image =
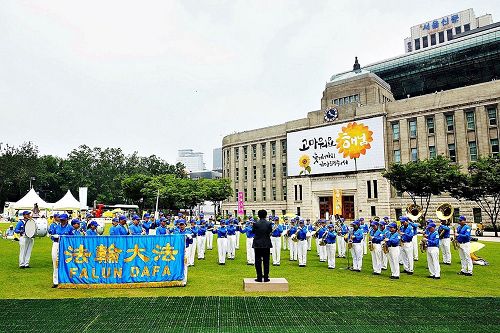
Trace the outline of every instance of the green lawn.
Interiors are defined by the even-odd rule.
[[[500,297],[500,289],[498,283],[500,255],[500,243],[487,242],[487,246],[478,253],[490,262],[490,267],[474,266],[474,277],[457,276],[460,269],[458,253],[452,249],[453,262],[451,266],[442,265],[442,280],[428,279],[425,256],[421,254],[420,261],[415,263],[415,272],[413,276],[402,275],[400,280],[389,280],[389,271],[384,271],[382,276],[371,276],[371,256],[366,254],[363,261],[363,271],[359,273],[344,270],[347,264],[346,259],[337,259],[337,269],[328,271],[326,263],[319,263],[315,250],[309,252],[307,268],[299,268],[296,262],[289,262],[288,251],[282,251],[281,267],[271,267],[271,277],[286,277],[290,284],[290,292],[274,296],[413,296],[418,297],[441,296],[464,296],[468,297],[489,296]],[[207,251],[206,261],[195,261],[195,267],[189,268],[187,286],[183,288],[98,289],[52,289],[51,241],[47,237],[35,241],[31,262],[32,269],[20,270],[18,266],[19,246],[17,242],[0,240],[0,299],[13,298],[59,298],[183,296],[259,296],[243,292],[242,278],[254,276],[254,267],[246,265],[245,248],[237,249],[236,260],[227,262],[225,266],[218,266],[216,260],[217,250]],[[240,243],[245,244],[243,235]]]

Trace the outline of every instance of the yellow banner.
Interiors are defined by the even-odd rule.
[[[333,189],[333,212],[334,216],[335,214],[342,215],[342,190],[340,189]]]

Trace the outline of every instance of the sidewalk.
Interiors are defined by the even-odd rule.
[[[473,236],[478,238],[478,241],[485,241],[500,242],[500,234],[499,237],[494,237],[494,232],[492,231],[485,231],[484,234],[485,235],[481,237]]]

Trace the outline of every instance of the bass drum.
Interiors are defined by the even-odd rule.
[[[39,237],[43,237],[47,235],[48,223],[47,219],[39,218],[37,219],[31,219],[26,222],[25,227],[25,235],[30,238]]]

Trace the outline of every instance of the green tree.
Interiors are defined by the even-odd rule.
[[[471,163],[468,169],[469,173],[457,180],[449,191],[454,198],[475,201],[489,217],[495,233],[496,238],[498,235],[497,223],[500,212],[500,159],[496,157],[483,157]]]
[[[153,177],[147,175],[141,174],[136,174],[129,176],[125,177],[122,181],[122,185],[124,196],[128,199],[130,199],[133,203],[137,204],[143,199],[144,201],[144,195],[142,190],[145,186],[145,184],[149,182]]]
[[[231,187],[231,181],[228,179],[222,178],[224,179],[215,179],[205,180],[204,184],[205,190],[205,200],[213,202],[215,215],[220,214],[220,206],[222,201],[227,199],[233,195],[233,191]]]
[[[421,160],[404,164],[392,164],[389,169],[382,174],[398,192],[407,192],[414,204],[420,205],[423,209],[423,213],[422,218],[425,219],[432,195],[439,195],[449,190],[457,180],[461,178],[460,167],[452,162],[447,158],[439,155],[435,158],[425,160]]]

